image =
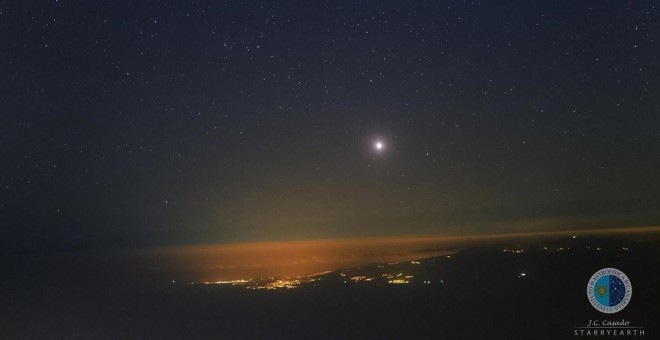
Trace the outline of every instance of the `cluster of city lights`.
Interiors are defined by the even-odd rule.
[[[368,285],[377,284],[396,285],[419,284],[427,285],[431,284],[431,280],[423,277],[417,278],[407,271],[413,267],[421,265],[422,261],[414,260],[404,262],[392,262],[375,265],[375,268],[379,268],[380,273],[359,273],[361,268],[344,269],[340,271],[326,271],[300,276],[279,278],[275,277],[252,279],[219,280],[215,281],[193,282],[189,284],[215,285],[228,286],[240,286],[241,288],[253,290],[288,290],[305,286],[316,286],[319,284],[330,284],[337,282],[346,285]],[[444,280],[438,280],[434,282],[444,283]],[[451,259],[451,255],[446,255],[446,259]]]
[[[322,272],[299,276],[292,278],[288,278],[248,279],[225,280],[215,281],[207,281],[198,283],[194,282],[190,284],[218,285],[243,286],[248,289],[257,290],[266,289],[264,290],[287,289],[291,289],[296,288],[302,284],[308,283],[312,283],[316,281],[321,280],[321,276],[327,274],[331,273],[331,270]]]
[[[524,249],[503,249],[503,252],[508,253],[513,253],[517,254],[524,253]]]

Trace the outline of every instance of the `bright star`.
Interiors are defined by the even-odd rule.
[[[375,143],[375,146],[378,151],[382,150],[384,146],[382,142],[379,141]]]

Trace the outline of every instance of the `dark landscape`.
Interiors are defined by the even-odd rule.
[[[91,276],[72,280],[47,273],[18,286],[3,286],[2,337],[28,339],[145,339],[219,338],[236,339],[344,338],[351,339],[450,339],[477,338],[500,339],[561,339],[574,337],[574,328],[586,325],[589,319],[628,320],[635,326],[643,326],[646,336],[656,333],[660,311],[660,272],[660,244],[657,240],[644,242],[603,238],[578,237],[531,243],[508,243],[468,249],[449,255],[396,263],[380,263],[334,271],[320,275],[283,279],[290,287],[273,287],[274,279],[264,279],[251,282],[186,283],[156,282],[136,282],[126,273],[90,272]],[[585,293],[587,281],[593,272],[605,267],[613,267],[624,271],[632,281],[634,292],[631,302],[622,312],[605,316],[591,307]]]

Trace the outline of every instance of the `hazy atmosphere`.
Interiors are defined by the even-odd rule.
[[[653,2],[599,2],[595,3],[517,2],[310,2],[52,1],[40,5],[18,2],[3,5],[2,95],[0,216],[3,249],[45,247],[63,250],[85,243],[108,248],[415,234],[456,235],[575,227],[645,225],[657,223],[660,167],[657,16]]]

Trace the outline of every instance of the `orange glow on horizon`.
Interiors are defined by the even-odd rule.
[[[288,277],[380,262],[408,261],[453,253],[462,248],[478,245],[491,244],[513,240],[520,241],[558,237],[583,236],[615,236],[660,233],[660,226],[648,227],[604,229],[590,229],[566,231],[460,236],[410,236],[288,241],[164,247],[127,253],[125,255],[138,258],[137,262],[171,277],[170,280],[185,281],[220,281],[275,277]]]

